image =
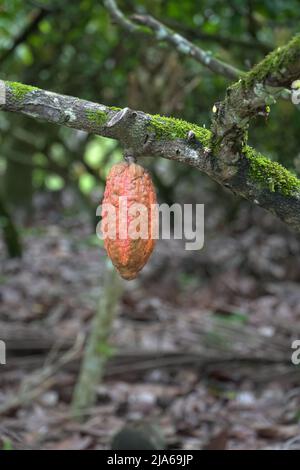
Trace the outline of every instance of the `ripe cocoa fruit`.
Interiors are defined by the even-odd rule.
[[[102,222],[101,227],[104,238],[104,246],[108,255],[121,276],[127,280],[134,279],[147,262],[154,248],[156,240],[152,236],[156,234],[157,224],[156,199],[155,189],[149,174],[143,167],[135,163],[121,162],[112,167],[107,178],[102,207]],[[107,204],[111,205],[115,210],[115,229],[114,236],[107,236],[108,219],[103,212]],[[136,220],[142,213],[143,217]],[[139,220],[144,222],[139,225]]]

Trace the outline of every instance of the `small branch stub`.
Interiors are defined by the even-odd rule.
[[[133,153],[133,152],[126,150],[125,149],[123,156],[124,160],[129,164],[135,163],[137,162],[137,158],[136,157]]]
[[[118,124],[128,116],[131,112],[131,110],[127,107],[118,112],[107,122],[106,127],[113,127]]]

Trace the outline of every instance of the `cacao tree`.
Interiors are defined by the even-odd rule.
[[[1,111],[10,111],[94,134],[117,139],[125,150],[129,150],[137,157],[148,156],[161,157],[183,163],[200,170],[229,190],[274,213],[294,229],[299,230],[300,226],[299,197],[300,185],[298,178],[285,168],[254,149],[248,143],[248,131],[251,120],[260,115],[268,117],[272,103],[288,90],[299,76],[300,70],[299,52],[300,38],[297,34],[284,45],[276,49],[247,72],[214,57],[211,53],[196,45],[168,26],[148,15],[136,15],[131,19],[125,16],[114,0],[106,0],[104,5],[114,21],[125,33],[148,40],[167,43],[181,54],[189,57],[198,62],[215,74],[227,77],[233,83],[228,86],[223,98],[219,102],[211,103],[211,122],[210,129],[197,124],[170,117],[149,114],[126,107],[118,109],[114,106],[107,106],[84,100],[83,97],[72,97],[13,81],[1,80],[2,95],[5,99],[1,106]]]
[[[135,158],[152,157],[148,160],[156,186],[169,197],[171,189],[183,176],[194,177],[197,169],[225,189],[228,199],[230,192],[266,209],[277,216],[293,229],[300,232],[300,181],[297,176],[297,147],[300,128],[299,109],[291,100],[294,84],[300,77],[299,9],[297,0],[286,2],[224,2],[208,0],[201,6],[196,2],[161,1],[126,2],[86,0],[75,2],[44,1],[24,6],[22,1],[3,1],[0,23],[3,32],[2,39],[0,95],[2,151],[0,157],[6,161],[5,171],[0,174],[2,186],[6,189],[5,200],[9,199],[10,175],[20,171],[17,202],[27,200],[29,206],[35,179],[47,186],[49,173],[60,177],[60,184],[79,185],[76,177],[82,170],[103,187],[106,175],[91,167],[82,156],[94,136],[115,139],[125,153]],[[74,398],[75,412],[95,401],[94,384],[100,379],[107,354],[106,344],[114,309],[111,283],[117,280],[108,268],[106,295],[101,300],[87,348]],[[162,158],[172,163],[173,181],[164,182],[158,166]],[[282,36],[273,29],[276,20],[283,30]],[[87,207],[91,201],[80,192],[81,200]],[[78,145],[75,150],[69,142],[75,137]],[[179,93],[177,81],[185,83]],[[3,211],[7,220],[11,220],[5,207]],[[99,341],[102,345],[102,354],[99,359]],[[21,147],[22,162],[17,163]],[[274,127],[269,136],[269,122]]]

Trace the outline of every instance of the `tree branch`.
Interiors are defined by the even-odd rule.
[[[116,0],[104,0],[104,5],[110,14],[112,19],[124,29],[131,33],[138,33],[145,34],[145,31],[133,22],[126,18],[126,17],[123,13],[118,7],[115,1]]]
[[[213,57],[211,52],[205,51],[171,29],[167,27],[157,20],[148,15],[143,16],[139,15],[134,16],[135,21],[150,28],[154,33],[157,40],[163,40],[177,49],[177,51],[194,59],[215,73],[226,77],[230,79],[235,79],[243,75],[242,71],[232,66]]]
[[[270,110],[270,105],[276,102],[275,97],[280,91],[280,87],[291,86],[292,82],[300,76],[300,34],[297,34],[289,43],[283,47],[279,47],[268,55],[248,73],[242,78],[227,89],[225,100],[221,103],[216,103],[213,109],[215,115],[212,128],[214,137],[213,147],[219,156],[218,164],[224,167],[225,173],[233,158],[238,159],[247,142],[247,133],[250,120],[258,115],[263,115],[267,117]]]
[[[122,109],[98,104],[73,97],[59,94],[16,82],[0,81],[0,89],[5,91],[1,94],[5,96],[4,103],[0,105],[1,110],[15,112],[53,123],[116,139],[120,142],[126,150],[133,153],[137,156],[158,155],[187,163],[205,170],[206,165],[205,160],[200,157],[204,154],[204,147],[210,142],[210,131],[195,125],[176,119],[149,115],[140,111],[134,111],[127,108]],[[188,132],[194,129],[197,138],[192,143],[187,140]],[[172,145],[168,147],[162,143],[166,141],[172,141]]]
[[[217,43],[226,47],[229,46],[236,46],[242,48],[252,49],[257,49],[263,53],[266,54],[272,50],[271,45],[260,41],[256,39],[248,39],[241,37],[236,37],[229,35],[224,35],[220,33],[208,33],[203,31],[199,28],[191,27],[184,25],[178,21],[168,19],[164,21],[165,24],[173,29],[179,30],[183,32],[187,38],[191,40],[195,40],[199,39],[205,41]]]
[[[15,82],[0,82],[0,95],[5,96],[0,109],[19,113],[52,123],[62,125],[119,140],[126,151],[136,156],[157,156],[185,163],[202,171],[231,191],[267,209],[300,232],[300,180],[279,164],[272,162],[247,145],[234,154],[233,150],[227,166],[218,164],[223,155],[223,146],[213,148],[214,140],[211,131],[191,123],[173,118],[151,115],[138,111],[105,106],[73,97],[58,94]]]
[[[148,15],[143,16],[139,15],[135,15],[132,17],[134,21],[129,20],[118,7],[115,0],[104,0],[104,4],[111,16],[121,27],[129,32],[148,37],[154,37],[157,41],[171,44],[178,52],[194,59],[215,73],[222,75],[230,79],[236,79],[243,75],[243,72],[232,66],[213,57],[211,53],[202,49],[171,29],[152,17]],[[145,25],[148,29],[145,30]],[[138,23],[143,26],[135,24]]]

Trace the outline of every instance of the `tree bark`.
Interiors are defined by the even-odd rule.
[[[100,383],[105,371],[105,367],[108,360],[112,354],[112,350],[109,344],[109,339],[118,301],[121,294],[121,282],[118,274],[109,260],[107,264],[104,281],[98,308],[92,321],[91,328],[85,349],[78,380],[75,387],[72,405],[73,414],[76,417],[82,416],[82,411],[94,405],[96,400],[97,394],[96,386]]]

